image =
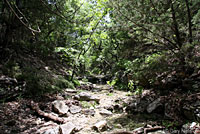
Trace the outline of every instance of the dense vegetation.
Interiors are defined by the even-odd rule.
[[[167,90],[180,89],[184,91],[190,91],[199,90],[200,84],[198,78],[200,74],[199,70],[200,66],[200,48],[199,44],[200,38],[200,0],[166,0],[164,1],[154,0],[58,0],[1,0],[0,6],[0,74],[17,80],[20,88],[30,95],[40,94],[59,91],[66,87],[72,88],[79,84],[77,78],[94,74],[108,75],[110,79],[108,83],[122,90],[140,90],[144,88],[152,88],[162,90]],[[2,84],[0,91],[4,90]]]

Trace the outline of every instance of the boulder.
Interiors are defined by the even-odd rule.
[[[56,100],[52,103],[54,111],[62,115],[67,114],[67,113],[69,109],[69,108],[65,103],[65,102],[60,100]]]

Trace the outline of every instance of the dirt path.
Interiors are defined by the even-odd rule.
[[[107,133],[110,129],[110,131],[115,127],[116,130],[118,126],[118,129],[122,127],[120,124],[112,124],[113,122],[111,121],[125,114],[123,107],[123,104],[124,104],[129,101],[130,97],[128,96],[127,92],[121,91],[112,91],[114,92],[110,93],[109,87],[105,85],[100,86],[99,84],[98,89],[102,89],[101,91],[97,92],[89,92],[100,99],[100,103],[94,108],[95,112],[95,115],[93,116],[87,117],[87,123],[86,123],[84,128],[79,132],[76,134],[96,134],[101,133],[97,131],[92,129],[92,128],[96,123],[101,121],[106,120],[108,124],[108,129],[103,133]],[[119,106],[118,111],[117,110],[113,110],[112,115],[104,115],[100,114],[100,111],[103,109],[115,109],[112,107],[116,107]],[[121,105],[122,107],[120,107]]]

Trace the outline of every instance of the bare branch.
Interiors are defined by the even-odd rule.
[[[38,30],[36,30],[27,25],[18,15],[14,10],[11,5],[8,1],[9,0],[5,0],[11,10],[21,23],[28,29],[32,32],[33,35],[35,33],[33,32],[40,33],[41,31],[38,26]]]

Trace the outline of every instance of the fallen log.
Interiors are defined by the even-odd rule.
[[[65,119],[58,117],[49,113],[46,113],[40,109],[38,103],[36,103],[33,101],[31,101],[30,104],[31,108],[39,115],[43,117],[51,120],[59,123],[63,123],[62,124],[67,122]]]

